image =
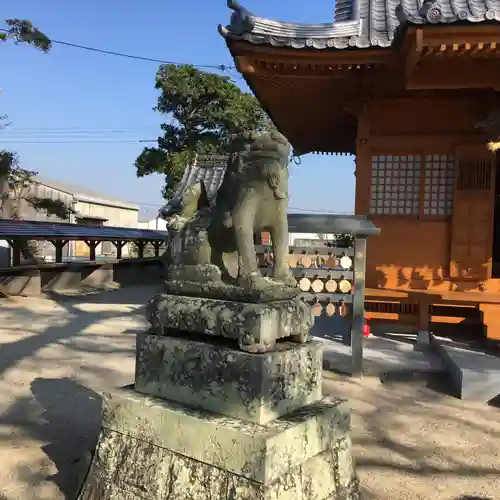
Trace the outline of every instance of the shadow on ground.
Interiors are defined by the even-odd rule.
[[[449,500],[480,498],[484,500],[500,499],[500,451],[497,444],[500,437],[500,417],[498,410],[481,403],[465,402],[447,395],[450,391],[448,382],[438,374],[429,375],[427,379],[404,379],[394,378],[381,383],[378,377],[349,378],[326,372],[324,382],[324,393],[347,399],[352,412],[352,437],[358,471],[366,500],[374,499],[393,500],[426,500],[430,498]]]
[[[42,299],[29,298],[0,303],[0,395],[0,498],[10,500],[74,500],[81,473],[76,462],[94,448],[99,431],[101,416],[101,400],[96,391],[129,383],[133,378],[133,363],[135,355],[133,333],[145,326],[144,305],[156,291],[150,287],[79,296],[53,294]]]
[[[79,473],[76,461],[94,447],[100,427],[101,401],[95,391],[98,387],[124,385],[133,379],[133,334],[141,330],[136,318],[142,316],[142,306],[155,291],[137,290],[125,294],[120,291],[82,297],[54,296],[42,311],[12,304],[0,312],[1,351],[0,361],[2,401],[3,408],[0,417],[0,444],[7,453],[16,446],[27,459],[9,463],[7,455],[0,469],[0,499],[4,490],[2,481],[16,479],[25,489],[12,490],[4,497],[10,500],[73,500],[78,485]],[[375,377],[351,378],[325,372],[324,393],[347,399],[353,415],[352,437],[358,469],[366,500],[500,500],[500,417],[497,408],[457,400],[447,395],[449,384],[438,372],[423,377],[393,370]],[[45,481],[58,488],[38,491],[33,487]],[[415,359],[404,351],[403,356],[386,354],[388,360]],[[7,316],[13,328],[2,328]]]
[[[28,467],[17,471],[19,478],[29,484],[36,484],[43,481],[54,482],[67,500],[74,500],[81,478],[81,471],[77,466],[78,461],[95,448],[101,421],[101,399],[98,394],[69,378],[53,379],[38,378],[31,383],[32,397],[24,397],[19,399],[6,411],[0,416],[0,426],[14,427],[23,439],[30,439],[40,443],[47,443],[40,447],[57,469],[57,473],[46,475],[35,467]]]
[[[36,429],[38,439],[49,443],[41,448],[57,467],[57,473],[47,478],[55,483],[68,500],[74,500],[76,493],[81,485],[82,472],[77,465],[83,458],[94,450],[97,440],[101,422],[102,408],[101,397],[93,391],[70,379],[47,379],[39,378],[32,383],[33,396],[42,409],[42,417],[45,423]],[[74,418],[67,420],[67,409],[69,405],[73,410]]]

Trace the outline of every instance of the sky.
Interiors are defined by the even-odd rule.
[[[56,44],[47,55],[31,47],[5,42],[0,48],[1,73],[0,82],[0,115],[7,114],[12,125],[0,133],[0,148],[18,152],[23,168],[34,170],[46,177],[73,182],[137,204],[154,216],[163,202],[160,191],[164,177],[155,175],[137,179],[133,163],[145,145],[139,141],[157,140],[165,116],[153,111],[158,94],[154,86],[158,63],[106,55]],[[225,0],[215,0],[190,2],[185,0],[88,0],[81,2],[62,0],[2,0],[0,11],[3,19],[13,18],[28,19],[51,39],[165,61],[201,65],[234,65],[224,41],[217,32],[217,24],[228,24],[230,15]],[[298,166],[290,165],[290,212],[299,210],[342,213],[353,212],[354,203],[354,158],[345,156],[305,155]],[[275,19],[308,23],[332,22],[334,10],[334,1],[305,2],[301,0],[241,0],[242,5],[256,15]],[[244,81],[233,70],[231,74],[242,89],[247,90]]]

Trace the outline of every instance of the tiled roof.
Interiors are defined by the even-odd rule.
[[[473,23],[489,21],[495,21],[500,22],[500,0],[437,0],[433,2],[423,2],[416,0],[410,2],[404,0],[398,10],[398,16],[401,22],[409,22],[415,24],[442,24],[458,22],[468,22]]]
[[[134,240],[144,240],[148,241],[165,239],[166,233],[162,231],[143,229],[105,226],[107,227],[94,227],[76,224],[38,221],[13,220],[9,219],[0,219],[0,240],[11,239],[23,239],[27,238],[32,239],[47,240],[51,239],[98,240],[108,241],[115,240],[131,241]]]
[[[218,189],[222,182],[228,159],[228,155],[199,155],[191,165],[186,166],[182,180],[180,182],[172,199],[180,198],[187,187],[197,182],[202,181],[204,183],[209,199],[213,199],[216,195]]]
[[[401,24],[408,23],[419,25],[426,24],[445,24],[457,22],[467,22],[500,21],[500,0],[439,0],[433,1],[411,0],[336,0],[334,22],[325,24],[304,24],[274,21],[253,15],[233,0],[228,0],[228,7],[234,11],[229,25],[225,27],[219,26],[219,31],[226,39],[244,40],[254,44],[267,44],[279,47],[289,47],[295,49],[331,49],[385,47],[391,46]]]

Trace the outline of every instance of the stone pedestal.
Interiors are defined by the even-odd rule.
[[[102,432],[79,500],[357,500],[361,498],[352,459],[349,435],[350,415],[341,400],[322,398],[322,344],[307,340],[310,307],[297,300],[259,304],[163,295],[154,298],[149,305],[148,316],[153,327],[149,333],[137,335],[135,385],[104,396]],[[241,341],[250,335],[252,342]]]
[[[197,408],[256,423],[263,424],[321,399],[322,347],[318,342],[309,342],[305,344],[279,343],[273,352],[262,354],[251,354],[230,347],[226,339],[210,338],[206,340],[169,336],[159,337],[154,335],[142,334],[137,336],[135,390],[145,394],[156,396]]]
[[[360,499],[357,480],[350,454],[349,425],[349,414],[341,400],[324,399],[264,425],[260,425],[193,409],[160,399],[139,395],[131,387],[104,396],[103,427],[87,480],[80,496],[80,500],[266,500],[355,500]]]

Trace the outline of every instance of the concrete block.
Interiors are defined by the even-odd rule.
[[[83,268],[82,273],[82,280],[81,285],[84,286],[99,288],[106,285],[113,283],[114,273],[112,264],[104,264],[97,267],[90,266]]]
[[[340,400],[326,399],[264,426],[194,410],[157,399],[139,395],[129,389],[105,396],[103,427],[85,485],[79,500],[94,498],[101,500],[133,499],[164,500],[206,500],[210,498],[221,500],[357,500],[361,498],[351,453],[351,445],[347,432],[349,428],[349,413]]]
[[[0,277],[0,283],[4,292],[8,295],[17,296],[38,296],[41,292],[41,278],[40,271],[35,268],[25,268],[17,274],[12,273],[12,274]]]
[[[135,389],[142,393],[160,397],[194,407],[261,424],[265,424],[276,418],[321,399],[322,367],[322,345],[318,342],[299,344],[283,342],[277,344],[275,351],[261,354],[251,354],[232,347],[224,339],[208,338],[197,339],[182,337],[139,334],[136,343],[136,364]]]
[[[75,267],[70,266],[66,269],[58,270],[57,268],[53,270],[44,270],[44,282],[43,289],[49,291],[61,291],[75,289],[81,286],[82,278],[82,270],[81,266]]]
[[[433,337],[432,344],[436,352],[441,359],[452,381],[454,389],[460,399],[469,400],[489,401],[500,395],[500,358],[482,352],[456,347],[445,343]]]
[[[431,336],[430,332],[422,330],[417,332],[416,342],[415,347],[414,347],[416,351],[426,351],[430,349]]]
[[[417,345],[421,346],[421,347],[430,345],[430,333],[427,331],[419,331],[417,334]]]

